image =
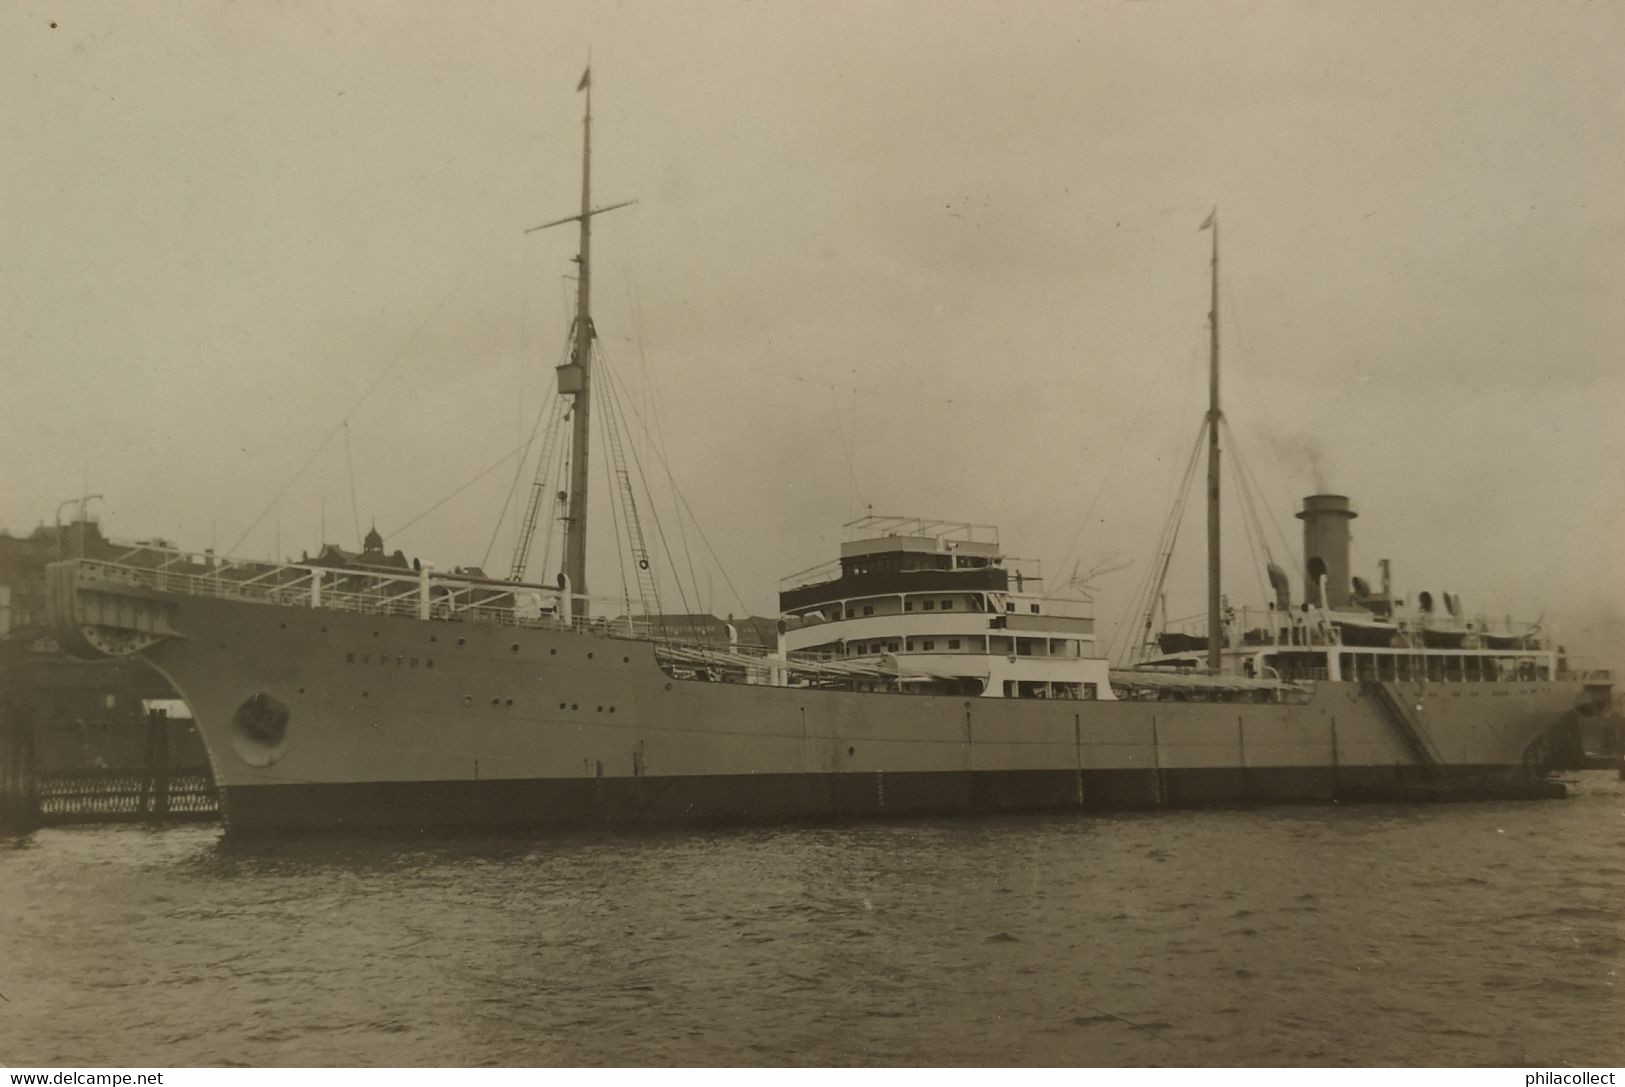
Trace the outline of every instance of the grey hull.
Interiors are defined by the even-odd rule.
[[[1306,703],[1009,700],[846,692],[674,679],[660,669],[650,642],[546,629],[420,620],[182,596],[174,609],[178,636],[145,651],[193,707],[233,827],[408,825],[635,825],[1070,808],[1095,808],[1463,794],[1458,787],[1476,783],[1494,791],[1527,778],[1523,754],[1580,697],[1581,685],[1562,681],[1408,685],[1402,689],[1438,758],[1424,766],[1389,714],[1357,683],[1321,683]],[[242,706],[257,697],[286,709],[286,728],[270,737],[244,727]]]

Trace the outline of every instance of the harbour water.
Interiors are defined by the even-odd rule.
[[[1338,806],[784,827],[634,835],[285,838],[236,842],[213,826],[60,828],[0,840],[0,1060],[5,1065],[1052,1064],[1317,1064],[1618,1065],[1625,1057],[1625,786],[1610,772],[1582,773],[1569,801],[1402,806]]]

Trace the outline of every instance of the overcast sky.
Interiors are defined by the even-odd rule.
[[[112,534],[293,556],[327,538],[351,547],[374,519],[393,547],[449,564],[508,565],[515,512],[495,531],[515,473],[510,461],[404,532],[401,527],[520,445],[548,389],[568,326],[571,229],[522,233],[579,202],[580,74],[592,50],[596,202],[640,201],[597,221],[595,313],[608,358],[642,408],[659,403],[671,470],[728,576],[696,546],[702,595],[715,612],[773,611],[778,577],[834,556],[841,522],[868,509],[999,524],[1007,550],[1063,567],[1135,560],[1099,582],[1102,624],[1118,620],[1143,573],[1205,403],[1208,209],[1220,208],[1225,408],[1274,521],[1267,538],[1296,572],[1300,497],[1327,488],[1353,496],[1356,572],[1391,557],[1399,589],[1460,592],[1470,611],[1554,622],[1570,646],[1625,657],[1625,434],[1625,75],[1625,6],[1609,3],[732,3],[18,3],[0,5],[0,373],[5,381],[0,526],[26,532],[88,486]],[[1200,500],[1195,501],[1169,590],[1175,616],[1201,611]],[[1239,511],[1230,507],[1227,590],[1238,605],[1262,600]],[[596,592],[619,591],[606,537],[591,570]]]

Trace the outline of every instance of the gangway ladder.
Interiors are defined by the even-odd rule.
[[[625,527],[629,552],[635,566],[640,605],[646,615],[653,617],[661,614],[653,564],[646,545],[634,493],[632,478],[627,463],[616,411],[607,411],[604,417],[605,425],[603,429],[611,457],[613,473],[618,484],[616,488],[622,523]]]
[[[1418,765],[1435,772],[1443,761],[1428,732],[1425,724],[1417,715],[1416,710],[1395,683],[1365,679],[1361,684],[1399,734]]]

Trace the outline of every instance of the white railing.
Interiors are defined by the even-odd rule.
[[[892,536],[937,539],[995,545],[999,544],[997,526],[917,517],[890,515],[868,515],[846,523],[842,526],[844,538],[848,542]]]
[[[1456,625],[1453,620],[1441,620],[1418,613],[1370,619],[1393,629],[1393,645],[1386,647],[1351,646],[1340,638],[1346,613],[1312,607],[1307,611],[1282,612],[1278,610],[1241,607],[1232,610],[1225,622],[1225,647],[1231,648],[1343,646],[1362,651],[1375,648],[1393,651],[1475,653],[1486,655],[1552,651],[1552,641],[1539,623],[1511,620],[1475,620],[1469,624]],[[1207,616],[1202,613],[1166,622],[1160,633],[1207,637]],[[1462,645],[1453,647],[1425,647],[1425,633],[1461,635]],[[1490,638],[1521,639],[1524,645],[1495,648],[1487,643]],[[1262,633],[1269,638],[1263,641],[1241,640],[1251,633]]]
[[[136,589],[193,596],[254,601],[288,607],[305,607],[433,620],[573,630],[616,637],[649,638],[652,624],[625,616],[606,618],[617,609],[615,602],[562,592],[551,586],[478,580],[452,575],[436,575],[430,568],[401,574],[350,567],[230,560],[144,545],[120,555],[118,560],[71,559],[86,578]]]
[[[838,579],[841,575],[842,568],[839,558],[823,562],[798,572],[780,578],[779,587],[781,592],[797,588],[824,583]]]

